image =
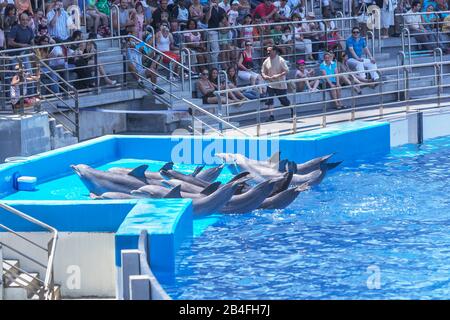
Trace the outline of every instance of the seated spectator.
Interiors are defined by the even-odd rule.
[[[214,85],[216,91],[217,90],[222,90],[226,89],[226,85],[223,80],[219,88],[219,72],[217,68],[212,68],[210,74],[209,78],[210,82]],[[237,102],[241,100],[245,100],[246,99],[244,95],[238,91],[234,92],[228,92],[228,101],[229,103],[233,103]]]
[[[220,7],[226,12],[224,13],[228,13],[228,12],[231,8],[230,0],[223,0],[219,3],[219,7]]]
[[[252,15],[248,15],[243,19],[242,26],[239,30],[239,47],[245,48],[245,42],[249,42],[253,43],[254,39],[253,40],[254,31],[254,27],[256,30],[256,27],[251,26],[252,22]]]
[[[249,0],[238,0],[239,3],[238,8],[238,12],[239,14],[238,19],[238,23],[242,24],[244,19],[247,15],[250,15],[251,17],[251,6],[249,2]],[[233,0],[234,3],[235,0]]]
[[[190,17],[196,22],[199,28],[206,29],[207,25],[203,23],[203,20],[205,16],[205,14],[203,10],[203,7],[199,0],[192,0],[192,4],[189,8]]]
[[[371,83],[365,79],[359,79],[359,77],[354,74],[346,75],[345,73],[353,72],[348,65],[348,57],[345,52],[340,53],[338,57],[337,61],[338,71],[340,75],[339,78],[339,82],[341,86],[345,85],[352,86],[353,90],[358,94],[362,93],[360,86],[364,84]],[[371,84],[374,85],[374,83]]]
[[[4,11],[3,22],[3,27],[4,33],[6,38],[8,38],[9,32],[10,32],[12,27],[18,23],[18,20],[17,11],[14,5],[12,4],[7,4]]]
[[[22,13],[19,17],[19,23],[14,25],[11,29],[8,35],[7,42],[8,48],[13,49],[20,49],[22,50],[15,51],[15,55],[20,55],[27,52],[25,50],[34,44],[34,37],[32,29],[29,26],[29,17],[26,13]],[[26,70],[31,70],[31,65],[27,56],[23,58],[23,63]]]
[[[338,78],[339,78],[338,74],[337,65],[333,60],[332,54],[328,53],[324,53],[324,61],[321,63],[320,68],[321,74],[324,76],[332,76],[326,78],[322,80],[323,89],[328,89],[335,105],[335,109],[339,110],[345,108],[342,103],[341,98],[341,92],[339,83]]]
[[[323,35],[320,40],[322,41],[322,47],[325,51],[329,52],[333,52],[342,51],[344,46],[343,47],[344,40],[340,34],[338,28],[334,25],[333,21],[327,20],[326,19],[325,23],[321,23],[321,30]]]
[[[154,11],[152,16],[153,18],[153,27],[156,29],[166,20],[165,22],[168,22],[171,13],[168,7],[168,0],[160,0],[160,6]],[[163,13],[164,15],[165,13],[166,19],[162,19],[162,18]]]
[[[228,83],[229,88],[236,88],[238,87],[237,82],[237,75],[236,68],[232,66],[227,69],[227,77],[228,75],[229,85]],[[241,90],[233,92],[239,97],[242,95],[246,98],[249,99],[257,99],[258,97],[258,91],[253,89],[246,89],[243,93]],[[243,100],[245,99],[240,99]]]
[[[190,32],[184,34],[184,43],[186,47],[190,50],[192,54],[191,63],[194,67],[193,68],[194,72],[200,73],[202,70],[206,68],[207,57],[206,52],[207,50],[205,42],[202,40],[202,36],[200,32],[195,30],[197,30],[197,23],[194,19],[190,19],[187,24],[187,28]]]
[[[259,84],[263,82],[261,76],[257,73],[253,71],[256,67],[253,61],[252,54],[253,56],[253,46],[252,42],[247,41],[245,44],[245,48],[239,56],[238,63],[238,67],[239,69],[238,74],[238,78],[246,82],[250,82],[251,85]],[[258,87],[260,94],[265,94],[265,89],[262,87]]]
[[[219,101],[217,97],[214,93],[216,89],[214,85],[209,79],[209,71],[205,69],[205,70],[202,71],[200,78],[197,82],[196,85],[197,90],[201,95],[202,100],[203,104],[217,104]],[[221,100],[220,100],[222,104],[226,103],[226,101],[225,97],[220,97]]]
[[[272,22],[277,11],[276,7],[274,5],[271,0],[264,0],[264,2],[260,3],[255,9],[253,14],[255,15],[259,15],[263,21],[264,23],[271,22]]]
[[[304,31],[303,35],[304,39],[308,39],[311,40],[313,55],[317,60],[319,50],[321,46],[320,39],[322,35],[319,24],[316,20],[315,14],[313,12],[309,12],[306,16],[305,23],[301,23]]]
[[[436,46],[435,42],[436,43],[435,39],[431,33],[424,28],[422,21],[422,17],[418,14],[414,14],[420,12],[421,6],[420,1],[416,0],[412,4],[411,9],[406,13],[410,14],[404,17],[404,21],[405,27],[407,27],[418,43],[419,43],[427,50],[433,51]]]
[[[287,4],[287,0],[279,0],[274,3],[274,5],[277,9],[277,18],[281,21],[290,21],[291,19],[291,9],[289,5]]]
[[[369,70],[372,81],[376,81],[380,78],[376,71],[377,67],[375,59],[372,56],[366,44],[365,38],[360,37],[360,31],[358,27],[354,27],[352,30],[352,36],[347,39],[346,44],[346,52],[349,58],[348,60],[348,64],[353,71],[359,71],[358,78],[365,79],[365,69]],[[368,58],[363,58],[363,52]]]
[[[292,21],[294,22],[295,46],[295,50],[298,50],[305,53],[305,59],[308,60],[314,61],[314,59],[312,53],[313,49],[311,40],[304,37],[306,30],[304,26],[304,23],[299,23],[297,22],[301,19],[299,15],[297,14],[293,14],[292,17]]]
[[[99,10],[96,5],[98,1],[96,0],[89,0],[86,4],[87,8],[86,9],[86,15],[88,16],[93,20],[94,24],[94,28],[93,32],[98,33],[98,27],[102,25],[107,26],[108,24],[108,16],[100,11]]]
[[[70,18],[67,12],[64,10],[62,1],[56,0],[53,9],[47,13],[47,17],[50,35],[57,41],[65,41],[70,36],[69,27],[69,20]]]
[[[321,2],[322,13],[322,17],[325,19],[330,19],[334,13],[334,7],[333,0],[320,0]]]
[[[176,6],[175,4],[171,12],[172,17],[176,19],[182,31],[186,26],[187,22],[189,19],[189,11],[187,7],[187,0],[178,0]]]
[[[228,17],[225,15],[223,15],[219,23],[220,30],[219,31],[219,49],[220,47],[219,59],[222,65],[222,68],[225,69],[233,62],[231,61],[236,61],[236,49],[232,42],[232,33],[229,28]]]
[[[14,1],[17,11],[17,15],[19,15],[24,12],[27,11],[29,12],[27,13],[32,13],[33,11],[32,5],[30,0],[16,0]]]
[[[315,71],[312,69],[306,69],[306,64],[304,60],[301,59],[297,61],[297,69],[295,74],[295,78],[297,79],[301,79],[304,81],[296,82],[296,86],[297,92],[302,92],[306,89],[310,92],[314,92],[318,91],[319,80],[308,80],[308,78],[316,76],[315,75]]]
[[[97,0],[95,4],[95,6],[98,11],[99,12],[107,16],[108,17],[110,17],[110,6],[108,0]]]
[[[34,23],[37,31],[39,30],[39,26],[41,26],[42,25],[47,27],[48,23],[46,18],[43,12],[44,11],[38,10],[35,14],[33,20],[34,18]]]
[[[114,30],[117,30],[119,26],[117,24],[117,20],[119,20],[120,25],[120,29],[119,31],[120,35],[127,35],[128,33],[128,28],[131,27],[135,28],[134,27],[135,22],[130,19],[130,13],[131,9],[129,7],[127,0],[120,0],[119,10],[118,15],[119,13],[119,19],[117,19],[117,10],[113,10],[113,24]]]
[[[301,0],[288,0],[288,4],[291,10],[291,18],[293,14],[298,14],[302,19],[305,18],[306,10],[305,5],[305,1]]]
[[[154,91],[158,94],[162,94],[165,92],[156,86],[157,81],[156,68],[155,64],[149,64],[153,67],[148,68],[143,65],[143,56],[142,51],[145,45],[138,43],[136,43],[133,39],[129,39],[127,46],[128,46],[127,51],[128,68],[132,75],[138,82],[142,86],[144,86],[144,80],[141,78],[149,79],[152,84],[153,84],[152,89]]]
[[[285,53],[289,56],[293,53],[293,47],[292,49],[293,42],[292,31],[290,27],[288,26],[284,26],[283,33],[281,39],[281,43],[280,47],[284,49]]]

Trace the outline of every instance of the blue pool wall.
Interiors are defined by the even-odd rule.
[[[13,163],[0,166],[0,198],[14,192],[14,177],[28,175],[37,177],[39,183],[59,178],[73,173],[69,165],[82,163],[97,166],[120,159],[145,159],[191,163],[195,164],[210,163],[217,161],[212,155],[217,152],[237,152],[253,159],[264,160],[274,152],[281,151],[282,157],[299,162],[334,152],[334,161],[354,160],[367,155],[384,154],[390,152],[390,128],[388,122],[370,122],[356,121],[348,124],[337,125],[318,130],[287,136],[268,138],[180,136],[107,136],[34,156],[24,163]],[[10,201],[14,206],[62,230],[78,232],[116,232],[116,265],[120,267],[120,249],[137,249],[137,240],[140,230],[145,227],[150,233],[151,263],[163,276],[176,270],[175,255],[182,240],[192,235],[192,209],[190,200],[172,199],[161,200],[105,201]],[[0,215],[0,221],[4,220],[4,215]],[[180,151],[184,146],[185,153]],[[20,223],[13,220],[14,224]]]

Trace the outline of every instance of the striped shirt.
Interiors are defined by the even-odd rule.
[[[57,18],[56,23],[53,27],[51,24],[51,22],[57,12],[53,9],[47,13],[47,17],[49,34],[54,38],[58,38],[62,40],[66,40],[70,35],[68,26],[68,22],[69,16],[65,10],[61,8],[61,15]]]

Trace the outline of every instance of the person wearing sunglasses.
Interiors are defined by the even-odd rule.
[[[253,86],[257,84],[262,83],[263,81],[262,77],[257,73],[253,71],[255,67],[252,56],[253,54],[253,43],[246,40],[244,50],[240,53],[238,61],[238,78],[243,81],[247,83],[248,81]],[[265,87],[258,87],[260,94],[265,94]]]
[[[217,104],[219,100],[218,99],[214,92],[215,92],[216,88],[213,83],[209,80],[209,71],[207,70],[203,70],[200,74],[200,78],[197,82],[196,86],[197,90],[197,92],[201,93],[202,100],[203,104]],[[221,103],[226,103],[226,101],[225,97],[221,97]]]
[[[354,71],[358,71],[358,77],[362,79],[366,78],[365,74],[365,70],[369,70],[372,81],[379,81],[379,75],[376,69],[377,69],[376,60],[372,56],[367,46],[365,38],[360,36],[360,30],[357,26],[352,29],[352,36],[349,37],[346,42],[346,52],[349,58],[348,63],[349,67]],[[364,53],[369,59],[363,57]]]

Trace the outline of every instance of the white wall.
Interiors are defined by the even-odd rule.
[[[110,233],[60,232],[55,257],[54,271],[55,283],[61,285],[61,290],[62,298],[94,297],[111,298],[115,297],[115,266],[114,233]],[[0,232],[0,240],[6,244],[12,243],[14,248],[41,262],[47,261],[46,257],[46,253],[18,238],[9,234]],[[20,261],[21,268],[28,272],[39,272],[42,280],[45,277],[44,270],[35,264],[6,248],[3,248],[4,259],[16,259]],[[48,233],[19,233],[45,247],[50,235]]]

